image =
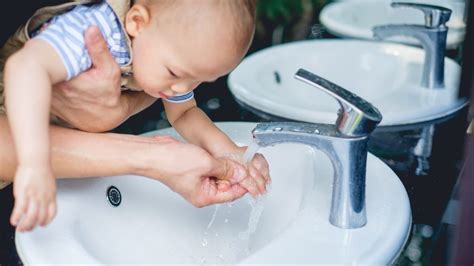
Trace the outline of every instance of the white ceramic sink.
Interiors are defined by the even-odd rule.
[[[388,264],[398,255],[407,238],[411,223],[410,207],[406,191],[396,175],[381,161],[369,153],[368,159],[366,206],[368,222],[364,228],[344,230],[332,226],[328,220],[331,197],[332,167],[326,156],[305,146],[292,144],[284,144],[260,149],[268,160],[273,181],[270,191],[255,204],[247,196],[235,202],[198,209],[193,207],[176,194],[158,182],[138,176],[124,176],[106,177],[83,180],[58,180],[58,215],[48,227],[35,229],[32,233],[16,233],[16,244],[21,260],[26,264],[67,264],[71,263],[90,264],[138,264],[151,263],[156,264],[253,263],[257,264],[298,263],[335,263]],[[218,123],[219,127],[240,144],[248,144],[251,139],[251,132],[256,123]],[[121,204],[114,208],[106,199],[106,191],[110,186],[114,186],[121,191]],[[148,134],[177,134],[169,129]]]
[[[445,88],[433,90],[420,87],[424,60],[424,50],[399,44],[354,40],[312,40],[291,43],[275,46],[259,51],[247,57],[243,61],[229,76],[228,83],[231,92],[238,101],[258,111],[292,120],[319,123],[335,123],[339,104],[327,94],[292,78],[298,69],[302,68],[333,82],[369,101],[382,112],[383,119],[379,127],[406,125],[430,121],[444,117],[457,111],[467,104],[467,98],[459,99],[458,95],[461,67],[453,60],[445,58]]]
[[[354,0],[352,1],[338,1],[328,4],[321,10],[320,17],[320,21],[328,31],[337,36],[344,37],[368,39],[373,39],[372,28],[377,25],[396,24],[413,24],[424,25],[424,15],[422,11],[411,8],[394,8],[390,6],[392,1],[388,0]],[[465,4],[464,1],[432,0],[410,0],[401,2],[406,2],[419,3],[442,6],[452,10],[452,14],[450,19],[447,24],[449,29],[447,40],[447,48],[454,48],[461,44],[465,36],[465,23],[463,20]],[[420,44],[416,39],[404,37],[395,37],[390,39],[409,44]]]

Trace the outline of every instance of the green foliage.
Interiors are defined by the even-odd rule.
[[[296,19],[304,12],[305,6],[309,4],[313,7],[319,7],[327,1],[325,0],[257,0],[257,14],[260,19],[265,19],[273,22],[277,24],[285,25],[290,23]]]

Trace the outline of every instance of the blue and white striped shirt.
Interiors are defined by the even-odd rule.
[[[131,57],[128,48],[124,32],[119,21],[112,8],[105,1],[91,5],[78,5],[69,11],[54,17],[46,24],[44,28],[33,34],[35,38],[41,39],[49,43],[56,51],[59,55],[67,71],[67,81],[90,68],[92,64],[91,59],[85,46],[84,33],[86,29],[93,25],[97,26],[100,30],[106,41],[109,49],[116,62],[122,66],[130,63]],[[193,92],[189,92],[184,94],[174,96],[164,100],[172,102],[185,102],[193,98]]]

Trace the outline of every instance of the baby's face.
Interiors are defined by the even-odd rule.
[[[185,24],[164,20],[157,27],[155,23],[145,28],[132,40],[133,57],[133,67],[134,77],[139,86],[149,95],[159,98],[165,98],[191,91],[203,82],[211,82],[228,73],[236,67],[246,52],[247,47],[237,48],[222,25],[216,25],[208,27],[184,27]]]

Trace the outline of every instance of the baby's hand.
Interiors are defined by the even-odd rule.
[[[244,165],[247,169],[249,176],[238,182],[241,186],[248,190],[249,192],[254,198],[258,196],[267,192],[266,187],[271,181],[269,173],[269,168],[268,163],[262,154],[257,153],[250,162],[244,162],[242,158],[247,148],[248,147],[240,147],[238,153],[228,154],[225,157],[232,159]]]
[[[56,213],[56,185],[55,180],[49,167],[25,167],[19,166],[16,172],[14,183],[14,189],[15,205],[10,220],[11,224],[17,227],[17,230],[21,232],[33,230],[32,229],[37,225],[45,226],[53,219]]]

